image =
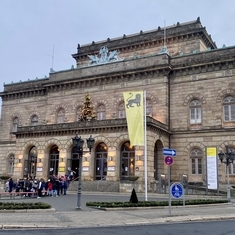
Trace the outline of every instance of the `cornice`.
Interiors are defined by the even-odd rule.
[[[113,64],[101,65],[103,66],[102,70],[100,69],[101,72],[96,74],[95,71],[99,67],[73,69],[72,74],[68,76],[68,71],[59,72],[51,74],[51,77],[47,81],[43,81],[39,87],[38,83],[34,86],[30,83],[26,82],[24,85],[22,82],[21,86],[13,84],[7,86],[7,89],[0,93],[1,98],[2,97],[3,101],[23,98],[40,96],[47,97],[47,94],[53,92],[57,92],[74,89],[81,89],[100,86],[110,84],[119,84],[122,82],[126,82],[138,80],[142,80],[147,78],[152,77],[157,74],[157,76],[165,76],[170,72],[169,63],[169,55],[152,55],[150,56],[146,56],[135,59],[118,62],[119,63],[126,63],[124,64],[119,64],[120,69],[119,70],[115,68],[113,71],[109,69],[110,65],[113,69]],[[135,63],[139,63],[142,65],[137,67]],[[83,76],[81,73],[82,70],[86,71]],[[123,66],[130,69],[123,70]],[[162,63],[157,63],[158,59]]]
[[[144,32],[141,30],[139,33],[131,35],[125,35],[125,34],[121,37],[112,39],[108,38],[106,41],[94,42],[94,41],[90,44],[80,46],[79,43],[77,49],[77,53],[72,55],[74,59],[78,60],[82,60],[87,59],[87,54],[95,54],[99,52],[101,46],[105,45],[111,50],[117,49],[121,52],[125,52],[134,50],[139,49],[139,50],[155,46],[162,45],[164,32],[164,28],[158,27],[158,29]],[[175,41],[179,41],[188,40],[188,38],[196,38],[200,37],[204,41],[206,45],[212,49],[217,48],[216,45],[208,34],[205,28],[201,26],[200,19],[198,19],[195,21],[182,24],[178,23],[172,26],[166,27],[167,43],[171,43]]]
[[[75,135],[76,133],[80,134],[101,133],[127,132],[127,124],[126,119],[109,119],[105,120],[98,120],[83,122],[78,122],[58,124],[31,126],[18,127],[17,132],[12,133],[15,134],[17,139],[22,138],[38,138],[48,136],[56,136]],[[168,136],[170,133],[168,130],[166,125],[156,120],[151,117],[147,117],[147,126],[152,129],[161,133]]]
[[[186,75],[190,75],[209,72],[231,69],[235,68],[235,56],[234,58],[235,51],[235,47],[228,47],[230,48],[225,48],[203,52],[188,55],[184,55],[175,57],[170,57],[170,65],[172,69],[171,76],[172,77]]]

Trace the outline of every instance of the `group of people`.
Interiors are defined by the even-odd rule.
[[[42,195],[56,197],[60,195],[66,195],[69,182],[70,178],[66,176],[62,176],[56,177],[58,176],[52,176],[46,181],[43,179],[37,179],[32,177],[21,179],[15,182],[11,177],[6,183],[5,191],[11,193],[14,191],[19,194],[23,192],[23,196],[28,197],[34,196],[38,195],[36,196],[41,199]]]

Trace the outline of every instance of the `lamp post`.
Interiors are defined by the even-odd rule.
[[[228,147],[226,144],[225,148],[226,146],[226,151],[225,153],[221,151],[220,152],[218,155],[221,162],[222,163],[226,164],[226,168],[227,182],[227,198],[228,202],[231,202],[231,194],[230,189],[229,172],[229,166],[231,163],[232,165],[234,160],[235,154],[234,150],[232,150],[228,149]]]
[[[79,162],[79,169],[78,184],[77,201],[77,209],[81,210],[81,201],[82,183],[82,157],[84,152],[83,149],[84,140],[76,134],[76,135],[73,139],[72,137],[73,145],[74,149],[77,154],[78,152]],[[86,138],[87,143],[87,147],[88,147],[90,153],[91,153],[91,149],[93,148],[95,141],[92,137],[91,135],[87,140]]]

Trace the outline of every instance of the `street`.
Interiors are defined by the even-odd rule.
[[[201,222],[179,223],[172,223],[152,225],[147,225],[125,226],[118,226],[114,227],[110,226],[108,227],[84,228],[48,229],[30,229],[26,230],[22,229],[12,230],[4,230],[0,231],[0,235],[16,235],[14,234],[23,235],[59,235],[95,235],[100,234],[104,235],[107,234],[118,235],[122,234],[129,235],[177,235],[181,234],[188,235],[212,235],[210,234],[217,235],[235,235],[235,228],[233,225],[235,222],[235,220],[229,220],[227,221],[209,221]]]

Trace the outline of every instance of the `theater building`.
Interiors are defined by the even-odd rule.
[[[225,145],[231,149],[235,148],[235,46],[218,48],[199,19],[149,31],[113,38],[109,38],[103,41],[77,46],[77,51],[72,56],[77,64],[66,71],[51,71],[48,77],[8,84],[4,84],[4,89],[0,94],[2,101],[0,141],[0,175],[10,175],[16,178],[32,176],[45,179],[53,175],[66,175],[70,169],[75,171],[77,177],[79,169],[79,162],[78,153],[74,150],[72,139],[77,133],[84,141],[84,152],[82,160],[82,174],[83,186],[91,182],[98,187],[100,181],[104,182],[108,186],[102,191],[127,191],[130,184],[134,183],[138,191],[144,191],[144,146],[130,146],[125,113],[125,101],[123,97],[124,92],[141,91],[146,91],[146,101],[147,173],[148,190],[152,189],[151,183],[159,180],[160,175],[167,175],[169,165],[165,165],[162,149],[167,148],[175,149],[177,154],[171,167],[171,182],[179,181],[181,174],[187,175],[188,181],[206,184],[206,148],[213,146],[219,151],[225,151]],[[225,164],[218,163],[218,174],[220,183],[225,181]],[[94,146],[89,154],[85,140],[91,136],[96,140]],[[229,167],[231,181],[234,175],[235,169],[231,163]],[[111,185],[117,185],[115,190]]]

